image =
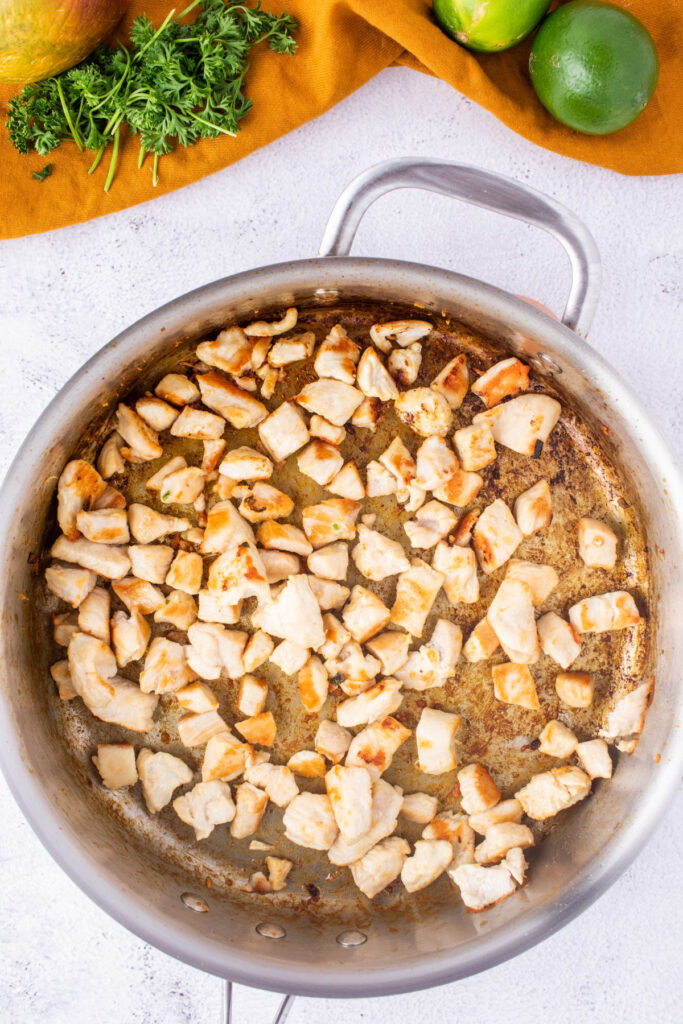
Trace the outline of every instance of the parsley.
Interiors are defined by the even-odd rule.
[[[165,491],[161,496],[162,501],[166,501],[170,496],[170,491]]]
[[[194,0],[180,15],[172,9],[157,30],[144,14],[133,21],[128,46],[119,42],[117,48],[100,47],[80,65],[44,81],[30,84],[9,102],[7,126],[12,144],[21,154],[34,150],[44,156],[70,138],[80,151],[88,150],[96,154],[88,172],[93,174],[108,148],[111,152],[104,189],[108,191],[115,176],[123,127],[140,138],[139,167],[151,153],[153,185],[157,185],[159,160],[177,145],[187,147],[204,138],[235,135],[253,102],[243,94],[251,47],[267,40],[273,52],[292,55],[296,47],[293,35],[298,23],[288,14],[274,15],[261,9],[260,0],[253,9],[236,0]],[[181,25],[180,20],[196,8],[200,11],[193,23]]]
[[[53,163],[48,163],[39,171],[35,171],[32,173],[32,177],[39,182],[43,182],[47,177],[51,175],[53,167]]]

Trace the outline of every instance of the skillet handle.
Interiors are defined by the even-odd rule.
[[[223,1003],[221,1024],[233,1024],[232,1015],[232,1004],[233,986],[232,982],[226,980],[224,984],[223,993]],[[293,1004],[296,997],[291,995],[285,995],[271,1024],[284,1024],[289,1015]]]
[[[472,166],[427,158],[403,158],[379,163],[357,176],[346,188],[337,201],[326,226],[319,256],[348,256],[361,219],[368,207],[382,195],[400,188],[419,188],[443,194],[541,228],[557,239],[568,254],[572,270],[572,284],[562,320],[565,325],[585,337],[592,321],[599,295],[601,275],[601,261],[594,239],[584,224],[565,206],[538,191],[499,174]]]

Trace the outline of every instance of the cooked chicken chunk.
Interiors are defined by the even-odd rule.
[[[206,480],[206,475],[199,467],[189,466],[177,470],[167,475],[160,490],[160,496],[162,503],[191,504],[195,502],[203,492]]]
[[[176,456],[171,458],[155,473],[147,479],[145,486],[147,490],[156,491],[161,492],[163,484],[166,478],[177,470],[185,468],[187,465],[185,458],[181,456]]]
[[[548,612],[537,620],[537,630],[541,646],[545,653],[565,669],[577,658],[581,649],[579,632],[569,623],[554,612]]]
[[[401,574],[397,580],[396,599],[391,611],[391,622],[402,627],[414,636],[421,636],[429,613],[444,580],[444,576],[419,559],[414,559],[411,563],[411,568]]]
[[[351,592],[349,588],[333,581],[312,575],[309,578],[309,583],[319,605],[321,611],[336,610],[341,610],[349,598]]]
[[[346,843],[353,843],[366,833],[371,828],[372,812],[372,781],[369,773],[364,767],[335,765],[327,773],[325,779],[327,793],[341,837]]]
[[[283,460],[304,446],[309,439],[308,429],[300,413],[291,402],[284,402],[259,425],[259,436],[275,461]]]
[[[110,692],[95,695],[90,702],[84,696],[84,701],[93,715],[104,722],[117,725],[135,732],[147,733],[154,727],[153,716],[159,698],[155,695],[142,693],[138,686],[120,677],[112,677],[107,680],[107,686]]]
[[[178,410],[160,398],[147,395],[136,400],[135,409],[138,415],[155,431],[162,431],[167,430],[179,415]]]
[[[248,489],[239,506],[239,512],[249,523],[258,523],[268,520],[284,518],[290,515],[294,507],[294,503],[288,495],[281,491],[262,481],[257,481],[252,488]]]
[[[53,638],[55,643],[60,646],[67,647],[74,633],[79,631],[78,613],[74,612],[58,614],[52,615],[53,627]]]
[[[366,397],[379,399],[384,402],[392,401],[398,397],[399,391],[393,378],[382,362],[375,349],[368,346],[362,353],[357,370],[357,386]]]
[[[198,608],[195,617],[204,622],[232,625],[238,623],[241,613],[241,601],[233,605],[220,594],[211,594],[207,589],[199,590],[198,599]]]
[[[166,752],[154,752],[147,748],[142,748],[137,755],[137,771],[142,785],[143,795],[150,814],[156,814],[170,802],[175,789],[192,781],[193,773],[187,764],[179,758]]]
[[[557,675],[556,682],[556,691],[560,699],[570,707],[581,708],[589,707],[593,700],[593,681],[590,674],[581,672],[564,672]]]
[[[78,565],[108,579],[118,580],[125,576],[130,571],[130,560],[125,552],[125,548],[96,543],[83,539],[71,541],[61,534],[51,548],[51,554],[53,558]]]
[[[203,569],[203,561],[200,555],[194,552],[178,551],[166,577],[165,581],[167,585],[190,594],[198,594],[201,588]]]
[[[78,613],[78,627],[81,632],[87,633],[109,644],[110,634],[110,625],[109,621],[111,601],[111,597],[109,591],[99,587],[95,587],[79,606]]]
[[[200,398],[199,391],[195,384],[183,375],[175,373],[168,373],[160,380],[155,389],[155,394],[161,398],[176,405],[182,406],[194,403]]]
[[[127,517],[125,509],[112,508],[92,511],[79,510],[76,519],[77,528],[86,540],[96,543],[105,544],[126,544],[129,539],[129,533]]]
[[[485,573],[492,573],[508,560],[522,541],[523,537],[508,507],[502,499],[496,499],[493,503],[486,507],[479,517],[473,531],[473,545],[481,567]]]
[[[319,347],[314,363],[314,370],[319,378],[335,379],[349,385],[354,384],[360,351],[358,345],[349,338],[345,330],[340,324],[335,324]]]
[[[399,320],[373,325],[370,329],[370,337],[374,344],[383,352],[390,352],[393,341],[403,348],[427,336],[432,331],[432,326],[428,321],[414,320]]]
[[[538,736],[540,753],[566,760],[576,749],[578,741],[574,733],[560,721],[554,720],[549,721]],[[516,842],[510,845],[521,845]]]
[[[327,490],[336,495],[353,500],[360,500],[364,498],[366,494],[366,490],[355,462],[351,461],[344,464],[339,471],[327,485]]]
[[[592,778],[612,778],[613,767],[606,741],[602,739],[595,739],[578,744],[575,751],[584,771]]]
[[[401,879],[408,892],[412,893],[420,890],[432,884],[448,867],[453,857],[453,850],[450,843],[444,840],[418,840],[415,844],[413,855],[405,859],[401,873]]]
[[[488,609],[487,618],[507,656],[514,663],[527,665],[538,661],[539,649],[531,588],[523,581],[506,577],[501,584]]]
[[[530,536],[550,525],[553,517],[552,502],[550,487],[546,480],[541,480],[518,496],[514,504],[514,514],[519,528],[524,536]]]
[[[323,579],[338,580],[345,580],[348,569],[348,546],[343,542],[337,542],[318,549],[310,554],[307,561],[308,569],[315,575]]]
[[[251,674],[247,674],[241,678],[238,694],[237,706],[240,713],[248,717],[258,715],[263,711],[268,693],[268,686],[266,682]]]
[[[123,667],[142,658],[147,648],[151,633],[151,627],[144,617],[134,608],[128,617],[123,611],[116,611],[111,621],[111,629],[112,645],[115,653],[118,666]]]
[[[623,629],[643,621],[639,613],[633,597],[625,591],[616,591],[587,598],[570,607],[569,612],[570,622],[579,633],[592,632],[598,633],[606,631]]]
[[[453,475],[445,484],[437,488],[433,492],[434,497],[439,500],[462,508],[470,504],[477,497],[483,486],[483,478],[478,474],[465,471],[461,469],[456,469]]]
[[[300,472],[314,480],[322,486],[329,484],[343,466],[343,459],[337,447],[319,439],[314,439],[297,455],[297,464]]]
[[[447,363],[431,383],[430,387],[444,397],[453,410],[457,410],[461,405],[467,393],[469,385],[469,375],[466,355],[462,353]]]
[[[461,865],[455,869],[451,876],[453,881],[458,887],[464,903],[468,910],[474,912],[480,912],[494,906],[502,900],[511,895],[517,889],[517,883],[506,862],[488,867],[476,864],[467,864]]]
[[[133,575],[139,579],[156,584],[163,584],[166,580],[169,569],[175,553],[173,548],[167,545],[155,544],[141,544],[128,546],[128,554],[131,564]]]
[[[399,680],[389,677],[381,680],[351,699],[344,701],[337,706],[336,713],[337,720],[340,725],[350,728],[367,724],[393,714],[402,703],[401,684]]]
[[[601,735],[609,739],[639,735],[642,731],[647,713],[654,695],[654,676],[632,691],[619,698],[616,704],[606,715],[605,727],[601,731]]]
[[[391,676],[407,663],[411,637],[407,634],[394,629],[380,634],[367,641],[366,646],[380,661],[382,673],[386,676]]]
[[[484,811],[469,816],[469,824],[476,833],[485,836],[491,826],[507,822],[520,823],[522,816],[522,806],[515,797],[501,802]]]
[[[416,470],[415,481],[419,487],[426,491],[433,491],[445,485],[455,473],[458,467],[458,462],[456,456],[443,439],[437,436],[433,436],[425,439],[418,449],[416,457]]]
[[[585,565],[589,568],[613,569],[616,563],[618,539],[613,530],[603,522],[590,518],[585,517],[578,520],[578,540],[579,554]]]
[[[207,587],[210,593],[220,595],[231,605],[237,605],[243,598],[256,597],[260,604],[270,602],[270,590],[266,578],[265,569],[257,548],[245,540],[218,556],[209,568]]]
[[[176,691],[196,679],[197,674],[186,659],[189,648],[163,637],[155,637],[150,645],[140,677],[140,687],[143,692],[166,693]]]
[[[463,655],[469,663],[476,663],[490,658],[498,648],[499,644],[497,635],[485,617],[477,625],[471,633],[463,648]]]
[[[288,578],[279,594],[268,604],[259,609],[257,626],[270,635],[287,639],[304,647],[316,649],[324,642],[325,636],[320,609],[309,583],[309,577],[302,575],[296,575]],[[251,620],[256,620],[256,612]]]
[[[302,704],[306,712],[310,714],[319,711],[327,699],[329,684],[327,672],[321,660],[316,656],[311,656],[300,669],[298,675],[299,692]]]
[[[380,662],[371,656],[364,654],[360,644],[350,639],[350,633],[345,630],[345,635],[349,638],[348,642],[344,643],[337,653],[332,655],[324,664],[331,677],[341,677],[344,689],[346,681],[351,681],[356,684],[367,683],[355,692],[367,689],[374,680],[380,668]]]
[[[181,533],[189,529],[192,525],[188,519],[160,513],[143,504],[134,503],[129,506],[128,513],[130,530],[135,540],[142,544],[147,544],[173,533]]]
[[[561,413],[561,404],[550,396],[539,394],[526,394],[499,405],[487,412],[477,414],[474,418],[475,423],[483,421],[489,422],[495,441],[520,454],[538,456],[544,444],[558,420]]]
[[[284,640],[276,646],[270,657],[270,662],[280,668],[282,672],[288,675],[292,675],[298,672],[306,663],[310,656],[310,650],[288,640]]]
[[[454,811],[444,811],[426,825],[422,832],[422,840],[444,840],[449,842],[452,848],[452,858],[449,868],[449,876],[462,863],[472,863],[474,859],[474,832],[470,825],[466,816]]]
[[[464,720],[458,715],[425,706],[422,711],[415,733],[418,753],[418,769],[430,775],[439,775],[454,770],[457,765],[455,750],[455,737]]]
[[[490,427],[486,422],[473,423],[454,432],[453,441],[464,471],[475,472],[491,464],[497,457],[495,445]]]
[[[92,506],[93,510],[98,510],[108,508],[126,508],[126,497],[118,490],[111,486],[107,485],[101,496],[94,501]]]
[[[196,714],[192,713],[184,715],[177,723],[178,738],[184,746],[190,748],[206,744],[214,737],[228,732],[228,727],[217,711],[213,710]]]
[[[362,857],[349,865],[355,885],[371,900],[397,878],[410,851],[410,846],[404,839],[397,837],[389,837],[379,842]]]
[[[267,360],[272,367],[279,368],[308,358],[312,355],[315,343],[315,336],[313,332],[309,331],[284,339],[280,339],[271,346],[268,352]]]
[[[225,419],[236,429],[245,429],[255,427],[267,417],[267,410],[264,404],[236,385],[224,378],[221,374],[212,371],[196,376],[204,405]],[[172,434],[185,412],[184,411],[171,429]]]
[[[378,596],[363,586],[357,585],[352,589],[350,599],[346,605],[342,614],[343,623],[355,640],[362,643],[377,633],[387,625],[391,617],[391,613]]]
[[[400,815],[407,820],[418,824],[427,825],[435,817],[438,806],[438,801],[437,797],[421,792],[412,793],[404,795],[400,811]]]
[[[337,866],[347,866],[359,860],[379,842],[388,836],[395,830],[402,802],[402,792],[399,787],[394,787],[381,779],[374,782],[372,793],[371,826],[366,833],[350,844],[339,835],[327,853],[330,861]]]
[[[224,824],[232,821],[236,812],[229,785],[223,781],[216,780],[197,783],[192,790],[173,801],[173,808],[180,819],[194,829],[197,841],[208,838],[216,825]]]
[[[383,496],[396,493],[400,486],[394,474],[388,470],[377,461],[373,460],[366,465],[366,478],[367,484],[366,488],[368,497],[374,497]]]
[[[559,582],[559,576],[557,572],[552,566],[523,560],[511,559],[507,569],[505,579],[522,581],[529,586],[533,603],[536,608],[543,603]]]
[[[352,740],[352,734],[346,729],[328,719],[323,719],[320,724],[316,733],[314,744],[316,752],[336,764],[342,760],[347,752]]]
[[[134,747],[130,744],[118,743],[116,744],[98,744],[97,755],[92,756],[92,760],[100,775],[105,789],[119,789],[134,785],[138,779]]]
[[[309,427],[310,435],[337,446],[341,445],[346,437],[346,431],[344,427],[339,427],[331,423],[320,415],[314,414],[310,420]]]
[[[473,383],[471,389],[482,400],[488,409],[496,405],[503,399],[527,390],[529,385],[529,367],[514,357],[510,357],[495,364]]]
[[[219,702],[211,688],[201,681],[195,681],[184,686],[174,694],[180,707],[195,714],[201,714],[208,711],[218,710]]]
[[[254,533],[252,528],[236,509],[230,500],[217,502],[209,511],[207,515],[207,522],[201,546],[201,550],[203,554],[223,552],[232,546],[239,544],[244,541],[254,543]]]
[[[273,471],[273,464],[267,456],[247,446],[241,446],[227,453],[220,464],[219,472],[230,479],[237,481],[252,480],[261,480],[269,478]]]
[[[288,876],[293,867],[293,862],[286,859],[268,856],[265,859],[268,870],[268,881],[273,892],[280,891],[285,888]]]
[[[416,382],[422,359],[422,346],[416,342],[403,349],[395,349],[390,352],[387,362],[388,370],[399,385],[408,387]]]
[[[401,393],[395,401],[394,405],[395,411],[399,418],[417,434],[423,437],[428,437],[432,435],[445,436],[450,429],[452,418],[451,407],[445,397],[439,392],[429,388],[419,387]]]
[[[253,672],[265,662],[272,655],[274,648],[274,644],[272,640],[263,630],[258,630],[251,634],[244,649],[242,657],[244,667],[247,672]]]
[[[278,321],[271,322],[261,321],[257,321],[247,325],[244,329],[245,334],[251,337],[270,337],[282,334],[292,329],[296,325],[298,317],[298,310],[294,307],[287,308],[283,317]]]
[[[402,682],[406,689],[423,690],[438,686],[442,686],[453,676],[462,645],[462,633],[461,628],[449,620],[440,619],[436,622],[430,641],[410,654],[405,665],[396,672],[396,677]]]
[[[215,734],[208,739],[202,764],[202,781],[211,781],[215,779],[230,781],[238,777],[244,772],[247,758],[252,748],[247,744],[241,742],[228,731],[227,728]]]
[[[302,510],[302,525],[308,539],[315,549],[335,541],[353,539],[356,534],[355,522],[361,509],[360,502],[342,498],[326,499],[315,505],[305,506]]]
[[[122,473],[125,468],[125,463],[121,454],[121,450],[124,444],[123,438],[117,432],[113,432],[107,439],[102,446],[97,458],[97,469],[99,473],[104,480],[108,480],[113,476]]]
[[[389,767],[396,751],[411,735],[411,731],[395,719],[389,716],[383,719],[372,722],[354,737],[349,747],[345,764],[366,767],[374,779],[378,779]]]
[[[185,407],[173,424],[170,432],[175,437],[183,437],[204,440],[216,440],[221,438],[225,429],[225,421],[222,417],[207,411],[189,407]]]
[[[360,429],[367,429],[374,433],[383,414],[382,404],[379,399],[373,398],[364,398],[352,416],[351,422],[354,427]]]
[[[283,524],[267,521],[260,525],[257,531],[257,540],[264,548],[296,553],[302,555],[310,555],[313,549],[311,544],[302,530],[290,524]]]
[[[203,456],[201,466],[202,471],[206,474],[213,474],[218,467],[226,447],[226,441],[222,439],[209,439],[203,441]]]
[[[456,524],[456,517],[450,509],[436,500],[432,500],[423,505],[414,518],[404,523],[404,529],[413,548],[426,549],[432,547],[444,538],[453,528]]]
[[[382,533],[369,529],[361,524],[357,529],[359,543],[351,550],[351,556],[360,573],[368,579],[377,582],[389,576],[410,570],[410,562],[400,544],[386,537]]]
[[[287,762],[287,766],[294,774],[304,778],[322,778],[326,773],[326,765],[322,754],[314,751],[302,750],[295,753]]]
[[[464,811],[469,815],[480,813],[494,807],[500,800],[500,793],[494,781],[484,766],[473,762],[460,770],[457,777],[461,792],[461,805]]]
[[[503,702],[520,706],[530,710],[539,710],[540,706],[534,680],[526,664],[512,663],[506,663],[492,667],[492,673],[495,697]]]
[[[436,546],[432,561],[432,567],[444,576],[443,587],[447,597],[451,604],[456,605],[460,603],[476,603],[479,599],[479,587],[476,558],[472,549],[467,547],[451,546],[446,542],[442,541]]]
[[[591,778],[578,768],[573,766],[563,766],[533,776],[529,783],[515,794],[527,816],[535,820],[544,820],[577,803],[590,794]]]
[[[151,614],[163,607],[165,603],[164,595],[159,589],[148,582],[130,576],[112,583],[112,590],[130,612],[135,607],[143,614]]]
[[[249,783],[244,782],[236,788],[235,797],[236,810],[230,829],[231,836],[235,839],[241,839],[253,834],[258,830],[269,798],[266,793]]]
[[[315,794],[304,791],[294,798],[285,811],[283,818],[286,838],[297,845],[315,850],[329,850],[338,835],[338,827],[329,797],[325,794]]]
[[[275,549],[273,550],[260,550],[259,553],[265,569],[267,582],[271,585],[281,582],[291,576],[302,572],[299,557],[286,551]],[[306,541],[302,532],[301,537]],[[291,529],[296,530],[293,526]]]
[[[83,568],[67,567],[53,564],[45,570],[45,576],[47,587],[51,592],[74,608],[78,608],[87,597],[96,585],[97,577],[95,573]]]
[[[296,397],[295,401],[309,412],[323,416],[336,426],[343,426],[352,416],[363,401],[363,393],[353,386],[337,380],[324,378],[307,384]]]
[[[234,326],[222,331],[214,341],[201,342],[196,349],[197,357],[206,364],[222,370],[231,375],[238,375],[251,366],[251,358],[253,342],[248,339],[244,331],[240,327]]]

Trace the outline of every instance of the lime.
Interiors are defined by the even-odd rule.
[[[548,9],[550,0],[433,0],[434,13],[441,28],[459,43],[472,50],[490,52],[504,50],[518,43],[531,32]]]
[[[549,16],[538,31],[531,48],[529,67],[533,84],[541,102],[557,120],[580,132],[599,135],[613,133],[627,126],[644,110],[656,87],[659,69],[657,52],[650,34],[640,21],[622,8],[599,0],[573,0]]]

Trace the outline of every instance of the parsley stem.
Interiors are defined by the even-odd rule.
[[[197,121],[221,133],[232,137],[236,137],[236,132],[225,129],[209,121],[190,111],[187,113]]]
[[[80,153],[84,150],[83,141],[71,117],[71,113],[66,102],[61,82],[58,77],[54,79],[56,84],[57,90],[65,117],[75,143]]]
[[[120,125],[116,130],[114,137],[113,150],[107,177],[104,187],[104,191],[108,192],[113,181],[118,161],[120,134]]]
[[[152,180],[153,186],[157,186],[159,179],[158,175],[159,153],[155,153],[154,155]]]
[[[105,150],[105,146],[104,145],[99,148],[93,161],[88,171],[88,175],[94,173],[99,164],[101,160]]]
[[[138,169],[142,168],[146,155],[146,150],[141,144],[138,157]]]

